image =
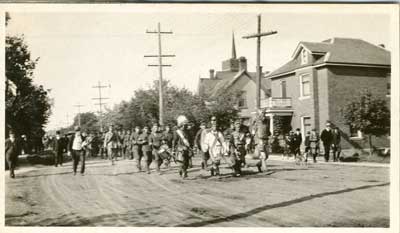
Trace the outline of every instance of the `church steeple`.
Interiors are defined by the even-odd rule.
[[[235,43],[234,32],[232,32],[232,59],[236,59],[236,48]]]

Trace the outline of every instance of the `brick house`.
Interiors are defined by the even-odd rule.
[[[224,92],[231,91],[238,91],[240,93],[240,98],[237,106],[240,110],[239,117],[243,120],[244,124],[249,125],[251,117],[255,113],[256,101],[256,72],[249,72],[247,69],[247,59],[243,57],[236,58],[236,51],[234,37],[232,38],[232,57],[222,62],[222,66],[220,71],[216,71],[213,69],[209,69],[209,78],[200,78],[198,85],[198,94],[207,97],[212,98],[217,96]],[[264,99],[270,97],[269,79],[263,79],[261,85],[261,95]]]
[[[390,103],[390,76],[391,68],[390,53],[382,46],[375,45],[360,39],[342,38],[333,38],[320,42],[299,42],[289,62],[264,77],[271,81],[271,96],[275,101],[265,101],[262,107],[266,108],[267,114],[272,122],[270,129],[272,133],[276,124],[273,119],[280,118],[281,122],[287,122],[293,129],[300,128],[303,135],[314,127],[320,132],[324,127],[326,122],[329,121],[338,126],[342,133],[342,149],[369,147],[361,132],[346,125],[340,114],[340,108],[356,97],[359,90],[367,88],[375,95],[382,98],[386,98]],[[387,147],[391,144],[388,136],[380,138],[373,138],[375,147]]]

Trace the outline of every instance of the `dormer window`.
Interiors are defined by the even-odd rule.
[[[306,50],[304,49],[302,49],[301,54],[301,64],[303,65],[308,63],[308,55]]]

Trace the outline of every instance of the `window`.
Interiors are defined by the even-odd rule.
[[[308,54],[306,50],[304,49],[302,49],[301,54],[301,64],[303,65],[308,63]]]
[[[311,123],[311,117],[305,116],[306,117],[302,117],[302,134],[304,138],[307,132],[311,132],[312,128]]]
[[[247,108],[246,93],[245,91],[241,91],[239,98],[238,105],[239,108]]]
[[[281,96],[282,98],[286,98],[287,97],[286,94],[286,81],[282,80],[280,84],[281,84]]]
[[[354,128],[350,125],[349,127],[350,131],[350,137],[354,139],[355,137],[356,139],[359,138],[359,139],[363,138],[362,132],[359,130]]]
[[[300,97],[307,97],[311,95],[311,90],[310,75],[306,74],[300,76]]]

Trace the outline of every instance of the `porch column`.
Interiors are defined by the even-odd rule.
[[[274,135],[274,115],[272,114],[270,114],[269,118],[270,116],[270,130],[269,128],[271,135]]]

